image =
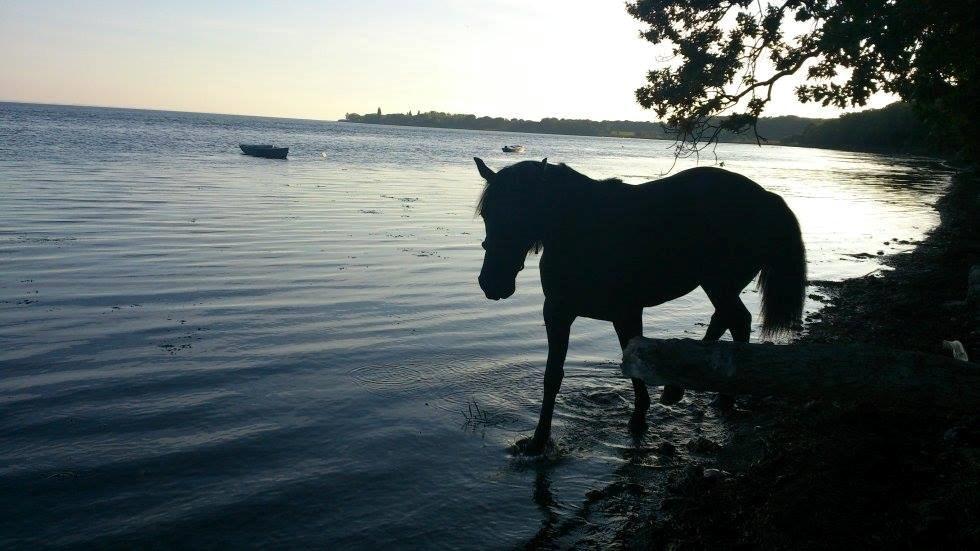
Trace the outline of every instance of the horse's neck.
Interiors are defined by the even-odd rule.
[[[625,199],[622,184],[592,180],[587,178],[577,177],[554,183],[551,192],[555,198],[550,203],[548,213],[541,213],[548,218],[548,236],[553,239],[567,236],[567,232],[587,231],[590,226],[597,225],[601,227],[607,226],[609,222],[606,218],[622,213],[621,203]],[[546,247],[548,239],[544,239]]]

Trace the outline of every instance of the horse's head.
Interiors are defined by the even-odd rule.
[[[474,158],[480,174],[486,181],[486,186],[476,209],[485,222],[486,236],[483,245],[485,252],[479,283],[487,298],[495,300],[510,297],[515,291],[517,274],[523,269],[526,256],[531,249],[538,249],[544,236],[544,214],[541,187],[547,167],[547,159],[541,162],[525,161],[509,166],[495,173],[479,158]]]

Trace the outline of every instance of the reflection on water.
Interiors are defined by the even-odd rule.
[[[636,488],[636,476],[674,469],[700,457],[684,444],[699,435],[724,444],[729,435],[702,395],[692,394],[676,407],[652,406],[649,433],[636,442],[626,432],[632,390],[618,375],[619,346],[610,324],[585,319],[575,323],[554,429],[562,457],[545,464],[508,457],[507,448],[536,422],[546,348],[535,256],[519,278],[517,295],[506,301],[486,302],[476,283],[482,257],[482,224],[472,213],[482,183],[470,160],[477,154],[495,168],[522,158],[499,153],[501,143],[524,142],[529,157],[563,161],[594,177],[620,176],[632,183],[655,178],[672,165],[664,142],[366,126],[254,118],[0,104],[0,544],[172,545],[298,545],[322,547],[507,547],[529,541],[609,541],[600,523],[610,512],[589,509],[599,492],[616,492],[656,494],[655,487]],[[783,195],[800,218],[815,280],[860,276],[878,267],[876,254],[905,250],[937,221],[930,207],[947,182],[948,170],[928,160],[802,149],[732,145],[717,149],[726,166]],[[701,337],[711,309],[698,291],[646,313],[647,335]],[[269,141],[290,145],[290,161],[278,162],[241,156],[237,143]],[[475,402],[489,422],[467,423],[467,408]],[[743,297],[753,313],[759,308],[751,287]]]

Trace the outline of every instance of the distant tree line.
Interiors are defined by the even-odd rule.
[[[879,151],[936,154],[945,153],[948,148],[932,139],[928,127],[908,104],[898,102],[883,108],[841,115],[838,119],[819,119],[788,116],[759,118],[757,126],[758,134],[766,143],[862,151]],[[364,114],[348,113],[342,121],[347,122],[389,125],[551,134],[652,139],[672,139],[676,138],[662,124],[655,122],[545,118],[538,121],[510,118],[478,116],[470,114],[453,114],[434,111],[381,114],[380,108],[376,114]],[[755,134],[723,132],[718,139],[723,142],[755,143]]]
[[[510,118],[478,116],[470,114],[454,114],[435,111],[409,113],[371,114],[348,113],[343,120],[347,122],[408,126],[466,129],[496,131],[595,136],[613,136],[661,139],[666,136],[659,124],[646,122],[622,121],[596,121],[577,119],[544,118],[538,121]]]
[[[391,125],[533,133],[609,137],[622,137],[648,139],[671,139],[663,126],[656,122],[617,120],[594,121],[585,119],[543,118],[539,121],[510,118],[478,116],[470,114],[453,114],[434,111],[381,114],[380,110],[374,114],[347,113],[342,121],[346,122]],[[800,133],[815,120],[792,116],[764,118],[759,124],[760,134],[772,143],[780,143]],[[722,140],[744,142],[754,141],[754,136],[726,134]]]
[[[943,154],[952,153],[955,148],[934,139],[929,127],[909,104],[897,102],[884,108],[854,113],[845,114],[836,119],[819,120],[812,123],[797,137],[789,141],[790,144],[811,147],[864,151],[880,151],[931,154]]]

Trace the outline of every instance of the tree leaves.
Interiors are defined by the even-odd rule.
[[[692,154],[714,143],[720,131],[755,132],[756,122],[770,100],[774,84],[786,76],[804,71],[807,82],[795,90],[798,100],[845,108],[865,105],[871,96],[880,91],[897,94],[917,108],[917,112],[935,129],[954,130],[964,152],[975,160],[978,141],[962,120],[976,120],[978,47],[975,35],[978,25],[978,0],[947,2],[936,0],[788,0],[772,3],[750,0],[711,2],[700,0],[638,0],[627,4],[627,12],[648,26],[640,35],[650,42],[672,44],[674,56],[664,67],[648,71],[646,85],[636,90],[637,101],[664,120],[678,144],[678,154]]]

